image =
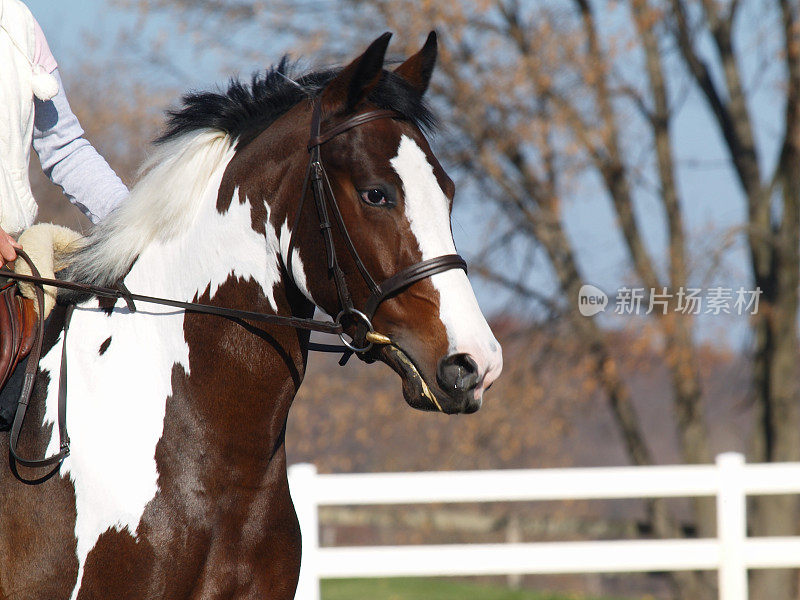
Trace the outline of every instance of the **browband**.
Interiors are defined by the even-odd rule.
[[[331,139],[348,130],[374,120],[386,118],[398,118],[400,115],[394,111],[381,109],[369,111],[350,118],[315,135],[309,140],[307,148],[310,151],[316,146],[323,144]],[[313,119],[317,122],[312,124],[312,131],[319,131],[321,112],[318,102],[314,109]]]

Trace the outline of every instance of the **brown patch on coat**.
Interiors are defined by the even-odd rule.
[[[76,515],[74,489],[68,478],[56,476],[39,486],[28,486],[15,479],[6,465],[0,472],[0,596],[21,600],[67,600],[72,592],[78,572],[74,531]],[[44,457],[53,426],[43,426],[45,410],[45,395],[51,376],[49,372],[38,372],[20,440],[19,451],[23,457]],[[64,306],[56,306],[48,322],[43,342],[43,352],[47,352],[55,343],[63,326]],[[0,433],[0,455],[8,456],[9,432]],[[21,475],[28,477],[41,476],[43,471],[20,468]]]

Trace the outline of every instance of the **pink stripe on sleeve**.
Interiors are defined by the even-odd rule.
[[[44,34],[38,22],[34,18],[35,38],[35,43],[34,64],[41,65],[47,73],[52,73],[58,66],[56,61],[50,49]]]

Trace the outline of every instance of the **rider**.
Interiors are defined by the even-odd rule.
[[[32,194],[28,177],[28,166],[31,144],[38,155],[44,172],[52,181],[61,187],[70,201],[77,206],[94,222],[101,220],[111,209],[128,196],[128,190],[106,162],[83,136],[84,132],[69,106],[56,62],[40,27],[27,7],[19,0],[0,0],[0,266],[17,258],[15,249],[21,247],[14,237],[32,224],[39,208]]]
[[[14,237],[33,224],[39,209],[30,189],[28,170],[31,144],[38,155],[44,172],[94,223],[100,220],[115,206],[128,196],[128,190],[106,162],[83,136],[83,130],[69,107],[56,63],[40,27],[27,7],[19,0],[0,0],[0,266],[17,258],[16,249],[21,247]],[[9,428],[14,416],[23,369],[18,368],[14,374],[16,384],[6,385],[0,398],[0,432]]]

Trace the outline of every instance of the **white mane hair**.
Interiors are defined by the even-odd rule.
[[[67,265],[61,276],[65,279],[102,286],[112,286],[125,276],[140,253],[152,242],[172,239],[189,229],[195,218],[200,201],[212,175],[228,156],[234,142],[228,134],[218,130],[204,129],[190,132],[154,146],[155,150],[143,164],[129,198],[118,206],[79,243],[77,249],[63,257],[62,263]]]

